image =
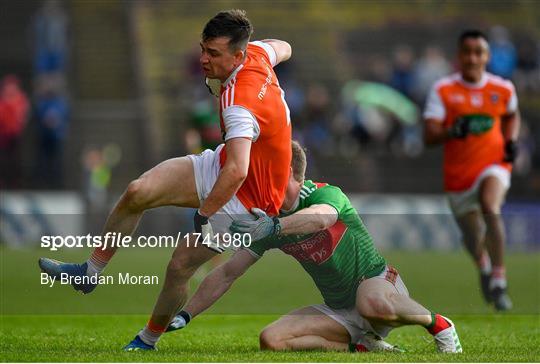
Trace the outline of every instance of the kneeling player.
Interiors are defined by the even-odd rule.
[[[169,331],[184,327],[192,318],[205,310],[227,291],[235,280],[239,277],[269,249],[277,248],[294,257],[311,276],[326,302],[296,310],[284,316],[264,329],[260,336],[261,349],[278,350],[304,350],[313,349],[367,351],[396,350],[382,340],[393,328],[405,325],[422,325],[433,335],[438,351],[455,353],[463,351],[454,326],[449,319],[431,312],[410,298],[406,287],[397,271],[389,266],[373,245],[372,239],[349,200],[339,188],[323,183],[316,183],[304,179],[306,160],[304,152],[298,144],[293,142],[292,170],[284,203],[281,218],[271,218],[258,208],[251,211],[258,217],[255,221],[233,221],[230,231],[251,234],[253,244],[248,248],[240,250],[228,261],[210,273],[186,306],[175,318],[169,327]]]

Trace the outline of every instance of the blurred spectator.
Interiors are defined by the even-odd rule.
[[[15,188],[20,187],[21,164],[20,157],[20,139],[28,118],[29,104],[26,94],[21,90],[19,81],[17,77],[13,75],[8,75],[3,78],[0,84],[0,172],[1,170],[0,185],[1,188]]]
[[[63,156],[64,142],[66,137],[68,125],[69,110],[67,99],[50,78],[43,78],[36,101],[36,117],[38,126],[39,140],[39,145],[37,159],[37,165],[35,171],[37,180],[40,181],[42,187],[49,188],[62,188],[64,179],[63,172]]]
[[[315,149],[322,154],[332,153],[332,140],[329,129],[331,124],[332,118],[330,106],[330,97],[327,88],[321,84],[313,84],[309,86],[306,95],[306,102],[305,113],[306,127],[301,131],[304,135],[306,147]]]
[[[213,96],[207,95],[194,103],[190,111],[191,128],[186,131],[186,146],[189,153],[197,154],[207,149],[214,149],[223,142],[219,122],[219,116],[217,108],[217,102]]]
[[[540,92],[540,48],[533,39],[527,37],[527,38],[518,43],[518,54],[517,69],[515,75],[515,80],[516,86],[520,92],[533,92],[537,93]]]
[[[395,48],[393,56],[393,68],[390,83],[391,86],[405,95],[410,97],[412,93],[413,83],[413,74],[414,54],[412,48],[406,45],[401,45]]]
[[[305,104],[305,96],[304,89],[300,87],[296,80],[289,78],[280,83],[282,88],[284,89],[285,97],[288,106],[290,111],[291,117],[291,121],[292,119],[295,126],[297,122],[298,123],[302,123],[299,120],[303,111]]]
[[[507,79],[511,79],[516,66],[517,60],[516,51],[514,46],[510,39],[509,31],[504,27],[500,26],[496,26],[490,29],[490,49],[491,57],[487,67],[488,71]]]
[[[430,89],[431,85],[437,80],[451,72],[451,68],[442,51],[438,46],[429,46],[425,49],[421,58],[416,62],[414,72],[414,81],[413,90],[414,100],[418,103],[422,105]]]
[[[34,41],[35,57],[34,61],[36,73],[64,72],[65,70],[68,46],[67,17],[65,12],[58,0],[47,0],[36,15],[34,21]]]

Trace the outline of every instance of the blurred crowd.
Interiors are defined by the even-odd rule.
[[[24,90],[20,79],[14,74],[4,75],[0,84],[0,154],[1,168],[0,188],[22,188],[32,184],[22,180],[27,176],[32,181],[39,181],[39,187],[47,189],[62,188],[64,180],[63,173],[64,146],[69,120],[69,104],[67,88],[68,42],[68,23],[67,16],[60,2],[56,0],[47,0],[35,15],[31,23],[30,34],[33,59],[32,85],[29,90]],[[21,143],[27,126],[32,126],[36,139],[34,143],[35,156],[32,160],[32,166],[23,171]]]
[[[440,46],[431,44],[422,49],[416,49],[406,44],[399,44],[393,47],[390,57],[374,54],[369,55],[368,67],[358,74],[358,80],[351,80],[335,89],[335,85],[328,85],[318,82],[300,82],[295,76],[294,61],[280,65],[276,69],[291,113],[294,137],[310,150],[310,157],[340,155],[350,158],[360,155],[366,149],[372,154],[391,152],[394,156],[412,158],[420,155],[423,150],[421,114],[430,88],[440,78],[457,71],[454,53],[445,52]],[[514,81],[520,101],[523,96],[540,95],[540,50],[538,42],[532,38],[521,39],[515,44],[508,29],[497,25],[489,30],[490,46],[492,55],[488,71]],[[201,83],[202,75],[198,62],[198,49],[193,49],[188,58],[188,66],[182,73],[182,79],[188,81],[190,93],[185,106],[190,110],[191,127],[186,135],[186,143],[189,152],[198,152],[203,149],[217,145],[220,141],[217,105]],[[520,138],[522,152],[516,163],[515,173],[527,174],[531,167],[535,144],[525,117]]]
[[[309,158],[340,156],[351,158],[389,153],[398,158],[415,158],[423,153],[421,116],[426,97],[433,83],[438,79],[456,70],[454,53],[436,44],[420,47],[409,44],[388,45],[389,54],[378,54],[376,50],[365,55],[362,65],[358,66],[355,57],[345,57],[354,76],[346,82],[325,83],[315,76],[313,80],[299,79],[295,68],[300,66],[294,59],[276,68],[294,123],[294,137],[310,150]],[[47,0],[32,19],[30,33],[33,58],[32,86],[25,88],[16,75],[0,75],[0,188],[34,187],[57,189],[64,187],[64,149],[70,121],[70,103],[67,78],[69,67],[69,23],[65,10],[59,0]],[[199,63],[199,48],[194,47],[181,68],[178,103],[180,112],[174,122],[185,122],[184,110],[188,110],[188,128],[182,128],[182,141],[177,143],[186,147],[188,153],[197,153],[207,148],[213,148],[221,142],[217,102],[207,91],[202,81],[203,77]],[[490,45],[492,55],[488,70],[515,83],[520,100],[540,95],[540,46],[537,39],[525,36],[515,37],[504,27],[496,26],[489,31]],[[538,158],[533,135],[540,134],[525,117],[520,140],[522,153],[516,164],[516,173],[526,174],[530,169],[534,158]],[[100,148],[87,147],[88,156],[84,156],[83,169],[88,177],[86,183],[91,186],[92,177],[101,186],[105,180],[99,160]],[[30,166],[24,166],[30,183],[22,182],[21,142],[25,134],[36,138],[30,143],[35,153]],[[346,54],[345,46],[339,53]],[[312,160],[311,166],[318,165]]]

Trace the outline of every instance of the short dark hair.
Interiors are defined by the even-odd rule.
[[[220,37],[229,37],[229,49],[234,52],[240,49],[245,50],[253,32],[253,28],[249,19],[248,19],[244,10],[236,9],[231,9],[233,10],[222,11],[209,20],[205,26],[202,33],[202,40],[205,41]]]
[[[465,40],[471,38],[475,39],[479,38],[484,39],[488,43],[488,39],[486,35],[482,31],[475,29],[470,29],[462,32],[458,39],[458,46],[461,46]]]
[[[305,174],[307,163],[305,150],[302,147],[298,141],[292,140],[292,159],[291,163],[293,176],[296,182],[303,182],[305,178]]]

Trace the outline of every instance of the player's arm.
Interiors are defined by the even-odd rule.
[[[517,140],[519,135],[521,120],[518,105],[518,101],[514,86],[510,82],[510,88],[511,92],[506,108],[506,113],[501,118],[501,125],[503,136],[505,141],[504,154],[504,162],[513,162],[517,156],[518,150]]]
[[[197,316],[211,306],[224,294],[229,290],[235,280],[244,274],[250,266],[254,264],[257,260],[253,255],[246,250],[243,249],[236,252],[228,261],[214,269],[211,273],[207,275],[200,285],[183,310],[189,313],[193,317]]]
[[[227,158],[224,165],[221,170],[215,184],[209,194],[199,209],[200,214],[207,217],[211,216],[215,213],[231,199],[241,186],[247,176],[250,158],[250,154],[252,139],[240,137],[227,140],[225,143]]]
[[[509,162],[513,162],[517,156],[518,152],[517,140],[519,133],[521,121],[520,115],[518,109],[514,112],[504,115],[501,119],[502,127],[502,131],[505,142],[505,152],[504,161]]]
[[[317,205],[313,205],[303,209],[289,216],[279,218],[279,222],[281,226],[281,234],[285,235],[294,234],[308,234],[324,230],[334,225],[337,221],[338,217],[338,213],[335,208],[330,205],[324,204],[319,204]]]
[[[289,43],[281,40],[273,39],[266,39],[261,41],[271,46],[274,50],[276,54],[276,61],[275,65],[288,60],[292,54],[292,48]]]
[[[253,208],[252,213],[258,218],[255,220],[234,220],[229,228],[232,233],[250,234],[252,241],[255,242],[270,236],[276,235],[295,234],[308,234],[317,232],[325,229],[335,224],[338,218],[338,213],[336,209],[330,205],[326,204],[316,204],[301,210],[289,216],[281,218],[274,217],[270,217],[263,211],[257,208]]]
[[[516,141],[518,138],[520,128],[521,120],[520,116],[519,111],[518,111],[504,115],[502,118],[501,117],[503,134],[505,141],[511,140]]]
[[[451,129],[444,127],[442,121],[430,118],[425,120],[424,125],[424,143],[427,145],[435,145],[443,143],[452,138]]]

